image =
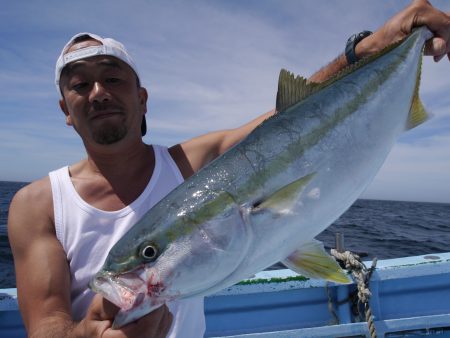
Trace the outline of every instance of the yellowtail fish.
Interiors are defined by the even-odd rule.
[[[144,215],[111,250],[103,267],[91,282],[90,287],[121,308],[114,322],[114,327],[120,327],[152,311],[166,302],[184,298],[208,295],[234,284],[279,261],[301,273],[345,283],[349,281],[347,276],[314,238],[331,224],[350,207],[374,178],[400,134],[425,121],[428,117],[418,97],[421,62],[424,43],[433,34],[423,27],[416,30],[405,40],[351,66],[326,83],[319,84],[311,83],[284,70],[280,74],[276,107],[277,113],[259,126],[242,141],[175,189]]]

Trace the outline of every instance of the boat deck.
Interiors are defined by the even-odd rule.
[[[347,299],[356,289],[355,284],[339,285],[319,280],[304,280],[290,270],[259,272],[255,277],[238,285],[233,286],[204,300],[208,324],[206,337],[370,337],[367,323],[352,311],[352,302]],[[373,274],[370,283],[370,289],[372,293],[370,304],[378,337],[418,337],[423,336],[450,337],[450,253],[439,254],[378,261],[377,268]],[[365,262],[369,267],[372,262]]]
[[[289,270],[260,271],[256,276],[206,298],[205,303],[205,311],[207,326],[205,337],[279,338],[290,337],[370,337],[367,323],[354,312],[355,306],[349,299],[356,289],[356,284],[339,285],[318,280],[304,278]],[[450,337],[450,253],[440,253],[427,255],[379,261],[370,281],[370,289],[372,293],[370,304],[378,337]],[[11,338],[26,337],[17,304],[17,289],[0,289],[0,337]]]

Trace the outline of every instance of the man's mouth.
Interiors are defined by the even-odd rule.
[[[108,118],[114,116],[121,115],[123,114],[119,111],[109,110],[107,111],[103,111],[95,112],[91,114],[91,120],[99,120]]]

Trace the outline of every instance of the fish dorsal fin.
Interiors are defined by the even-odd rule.
[[[339,265],[333,257],[326,252],[322,242],[313,239],[311,242],[306,243],[284,260],[281,262],[290,269],[306,277],[323,279],[334,282],[347,284],[353,282],[348,275]]]
[[[276,110],[280,112],[293,105],[310,95],[314,90],[317,84],[312,82],[309,82],[304,78],[300,76],[296,76],[292,73],[284,69],[282,69],[279,76],[277,97],[276,102]]]
[[[315,173],[311,173],[292,182],[284,186],[276,191],[266,198],[264,199],[253,208],[252,212],[257,212],[262,211],[268,209],[273,212],[280,213],[291,210],[293,206],[296,202],[298,197],[303,190],[315,175]]]
[[[419,68],[417,73],[415,89],[409,114],[406,129],[408,130],[414,128],[428,120],[430,118],[430,114],[426,110],[420,99],[419,94],[419,89],[421,77],[422,59],[421,56],[420,61]]]

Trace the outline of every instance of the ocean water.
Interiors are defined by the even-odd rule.
[[[321,234],[317,238],[325,243],[326,248],[335,247],[335,234],[338,232],[343,234],[345,239],[345,248],[354,252],[359,253],[368,260],[374,257],[382,259],[446,252],[450,251],[450,204],[370,200],[357,200],[339,219]],[[6,228],[9,204],[16,191],[27,183],[9,182],[0,182],[0,288],[8,288],[15,287],[15,278],[13,260],[8,240]]]
[[[13,262],[13,258],[8,240],[6,223],[7,224],[8,211],[11,200],[17,190],[26,185],[26,183],[12,182],[6,182],[0,181],[0,288],[6,288],[15,287],[15,276]]]

